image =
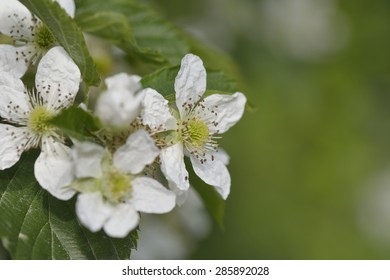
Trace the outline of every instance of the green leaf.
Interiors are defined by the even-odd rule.
[[[150,87],[154,89],[161,94],[168,100],[171,102],[175,101],[174,93],[175,95],[174,86],[175,79],[180,68],[180,66],[175,66],[173,67],[166,67],[144,76],[141,81],[144,88]],[[231,94],[237,91],[237,86],[233,79],[229,77],[221,71],[211,70],[207,70],[207,87],[206,96],[213,93]]]
[[[173,67],[166,67],[144,76],[141,80],[141,82],[144,88],[152,88],[161,94],[170,101],[174,101],[175,97],[174,96],[175,92],[174,87],[175,78],[181,66],[175,66]]]
[[[81,27],[83,31],[108,40],[117,45],[131,50],[136,48],[136,43],[134,38],[132,29],[126,16],[118,12],[108,11],[100,11],[98,12],[87,12],[80,14],[76,18],[76,23]]]
[[[72,18],[55,2],[51,0],[19,0],[24,5],[34,14],[42,20],[48,27],[61,46],[66,50],[80,69],[84,82],[88,85],[98,86],[100,83],[100,78],[96,70],[95,65],[89,53],[82,33]]]
[[[137,235],[135,231],[123,239],[112,239],[102,232],[92,233],[79,224],[75,212],[75,201],[60,201],[51,196],[39,186],[34,177],[34,163],[39,151],[31,151],[24,154],[19,162],[11,168],[0,172],[0,235],[3,245],[9,252],[12,259],[129,259],[131,251],[136,245]]]
[[[76,0],[76,20],[82,29],[93,34],[110,40],[125,51],[134,60],[140,60],[147,63],[152,63],[159,67],[163,65],[174,65],[178,64],[183,56],[189,52],[189,47],[185,39],[176,27],[163,18],[150,7],[138,1],[128,0],[113,0],[109,1],[97,0]],[[96,21],[103,20],[108,17],[108,12],[110,18],[115,14],[122,14],[115,23],[118,28],[113,33],[109,34],[103,30],[104,26],[93,29],[92,22],[87,18],[94,14]],[[123,41],[118,41],[117,34],[124,34]],[[113,24],[112,18],[108,23]],[[125,24],[124,19],[125,17],[128,24]],[[132,33],[125,33],[131,29]]]
[[[236,63],[231,56],[224,52],[208,44],[208,43],[195,38],[190,37],[188,34],[184,34],[186,40],[190,47],[190,52],[195,54],[201,57],[207,69],[208,68],[217,69],[221,70],[225,73],[230,77],[234,78],[234,80],[239,82],[241,87],[241,83],[243,83],[243,78],[240,72],[239,68]]]
[[[231,94],[236,92],[238,89],[235,80],[225,74],[224,72],[216,70],[207,70],[207,91],[210,92]]]
[[[66,134],[79,140],[85,140],[93,138],[93,132],[97,131],[101,128],[100,121],[90,113],[76,106],[72,106],[63,110],[57,115],[48,122],[60,129]]]
[[[6,260],[10,259],[10,257],[7,251],[2,244],[0,240],[0,260]]]

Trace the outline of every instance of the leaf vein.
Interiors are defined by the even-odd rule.
[[[31,202],[27,210],[24,215],[23,220],[18,233],[17,237],[16,246],[15,244],[16,252],[19,245],[20,238],[19,237],[22,231],[24,225],[26,221],[27,216],[30,211],[34,201],[36,200],[38,195],[41,191],[39,189],[35,194],[33,200],[31,200]],[[34,242],[35,244],[35,241]]]

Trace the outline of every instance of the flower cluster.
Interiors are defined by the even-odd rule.
[[[64,49],[56,44],[50,30],[17,1],[9,1],[0,8],[0,31],[11,36],[16,46],[0,45],[0,170],[5,170],[18,162],[23,152],[37,147],[41,152],[35,163],[34,174],[40,185],[59,200],[68,200],[77,194],[76,213],[81,223],[94,233],[102,229],[111,237],[124,237],[139,224],[139,212],[150,213],[166,213],[184,202],[190,187],[189,174],[183,157],[188,157],[196,175],[206,183],[214,187],[224,200],[229,196],[231,181],[227,166],[229,158],[225,152],[219,148],[218,139],[243,116],[246,99],[240,91],[232,95],[220,94],[208,95],[206,91],[206,71],[200,58],[190,53],[182,59],[181,66],[174,83],[175,102],[170,102],[152,88],[142,88],[139,76],[121,73],[105,79],[106,90],[100,94],[92,113],[100,120],[101,128],[89,142],[71,138],[49,121],[67,107],[80,105],[86,110],[91,110],[84,104],[74,104],[81,80],[80,70]],[[28,67],[42,57],[37,67],[34,88],[27,88],[21,79]],[[74,5],[72,1],[58,1],[70,15],[74,15]]]

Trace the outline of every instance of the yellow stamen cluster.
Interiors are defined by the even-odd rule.
[[[102,185],[102,191],[104,196],[110,201],[114,203],[119,203],[130,198],[130,196],[132,189],[131,181],[131,177],[117,170],[111,170],[104,174]]]
[[[200,148],[204,146],[207,142],[209,138],[209,130],[205,122],[199,119],[192,119],[185,123],[185,126],[183,130],[183,134],[182,134],[185,141],[189,143],[192,147],[196,148]]]
[[[52,128],[52,126],[47,122],[53,117],[53,113],[48,111],[45,107],[41,106],[39,106],[34,108],[31,112],[29,116],[28,122],[28,126],[31,130],[33,132],[36,134],[42,135],[48,133]]]

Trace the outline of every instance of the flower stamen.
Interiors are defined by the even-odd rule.
[[[52,126],[47,122],[53,117],[53,113],[47,110],[45,107],[41,106],[36,106],[30,113],[28,121],[28,126],[31,130],[34,133],[40,135],[44,135],[49,133],[52,129]]]
[[[55,37],[53,35],[49,29],[45,24],[41,23],[36,27],[35,36],[35,43],[41,50],[45,51],[49,49],[53,46],[56,41]]]
[[[207,143],[209,134],[209,130],[205,122],[199,119],[192,119],[187,122],[184,122],[184,127],[182,131],[182,134],[184,141],[188,142],[195,148],[201,148]]]
[[[111,170],[104,174],[102,185],[102,192],[104,196],[110,201],[114,203],[120,203],[128,199],[132,191],[131,178],[130,176],[123,173],[117,170]]]
[[[212,133],[210,129],[211,126],[214,126],[214,122],[210,114],[210,110],[203,105],[201,100],[196,106],[191,109],[185,118],[185,120],[180,123],[179,126],[178,132],[181,138],[181,140],[184,144],[189,153],[195,156],[202,164],[206,162],[209,158],[212,162],[214,159],[213,153],[218,150],[218,144],[217,139],[221,139],[220,138],[217,133]]]

